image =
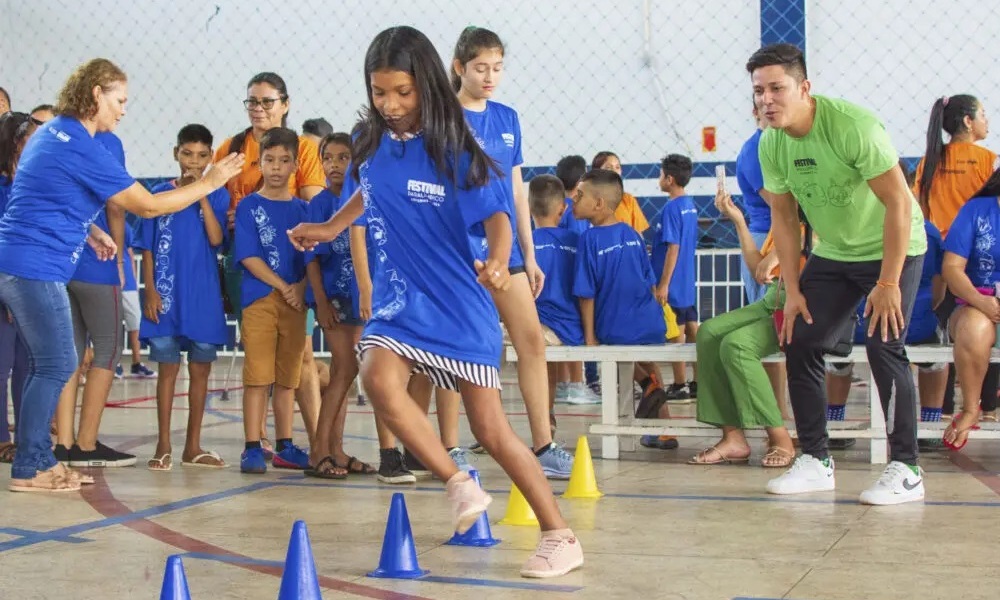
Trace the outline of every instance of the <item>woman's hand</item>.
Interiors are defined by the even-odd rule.
[[[87,243],[95,252],[99,260],[104,261],[110,260],[117,255],[118,249],[113,239],[105,231],[93,226],[87,238]]]
[[[213,189],[218,189],[226,185],[230,180],[241,172],[245,161],[245,154],[231,153],[219,161],[209,167],[202,177],[211,185]]]
[[[504,291],[508,289],[510,285],[510,275],[507,264],[502,263],[494,258],[488,258],[485,262],[478,260],[475,261],[474,265],[478,275],[477,280],[485,287],[489,290],[495,292]]]

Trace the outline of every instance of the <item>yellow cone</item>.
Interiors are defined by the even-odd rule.
[[[498,524],[502,525],[521,526],[538,526],[539,524],[536,516],[523,495],[514,483],[512,485],[505,516]]]
[[[598,488],[590,449],[586,436],[581,435],[578,440],[572,471],[567,488],[562,497],[567,498],[586,498],[591,499],[603,497],[603,493]]]

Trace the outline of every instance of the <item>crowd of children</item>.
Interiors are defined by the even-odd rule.
[[[83,245],[67,288],[79,366],[63,390],[55,418],[55,459],[71,467],[131,466],[137,458],[105,446],[97,439],[101,415],[115,376],[121,377],[122,322],[132,350],[131,376],[154,376],[140,360],[140,339],[156,364],[158,440],[147,469],[172,470],[171,416],[182,355],[187,354],[189,414],[181,466],[226,468],[221,454],[202,447],[200,436],[212,367],[228,338],[226,312],[236,312],[243,349],[243,473],[264,474],[269,466],[325,479],[372,475],[387,483],[412,483],[423,470],[446,482],[457,532],[467,530],[492,500],[469,476],[465,450],[458,443],[458,407],[464,401],[478,449],[493,456],[520,488],[542,522],[542,543],[521,571],[528,577],[555,577],[583,565],[582,549],[554,503],[546,478],[568,479],[574,459],[555,442],[555,403],[599,403],[580,363],[545,363],[545,345],[655,345],[698,341],[698,358],[689,381],[686,363],[673,363],[673,383],[665,384],[656,363],[636,363],[637,418],[669,418],[669,403],[698,401],[698,366],[705,377],[697,418],[722,428],[721,442],[695,455],[692,465],[746,462],[751,454],[743,429],[767,428],[766,467],[794,467],[768,486],[774,494],[833,489],[824,425],[813,419],[805,455],[796,459],[783,408],[783,376],[759,363],[784,343],[809,344],[809,358],[798,354],[796,372],[815,375],[826,340],[792,339],[791,320],[774,326],[783,303],[805,311],[796,276],[787,294],[775,285],[780,270],[797,273],[786,181],[774,175],[786,166],[760,162],[795,124],[779,128],[755,111],[759,128],[736,162],[748,217],[721,188],[715,206],[736,227],[744,260],[749,306],[709,321],[699,333],[696,263],[698,212],[687,190],[694,170],[690,157],[670,153],[660,162],[659,188],[669,199],[650,231],[651,257],[643,236],[650,226],[635,197],[624,191],[621,160],[614,152],[565,156],[550,174],[522,182],[521,132],[516,110],[490,100],[503,72],[504,46],[493,32],[472,26],[461,33],[448,74],[428,38],[410,27],[395,27],[376,36],[364,61],[369,105],[351,134],[337,132],[323,119],[308,120],[302,136],[287,127],[289,95],[281,77],[261,72],[249,81],[245,103],[252,126],[215,148],[213,134],[200,123],[181,127],[173,151],[178,174],[152,191],[168,193],[201,183],[212,163],[238,151],[247,164],[228,184],[175,213],[141,218],[134,237],[119,206],[99,211],[94,227],[120,250],[114,263],[100,244]],[[915,298],[907,343],[936,344],[945,340],[935,312],[947,301],[961,306],[953,320],[965,405],[943,443],[958,450],[979,420],[978,399],[987,370],[982,341],[999,319],[990,227],[1000,227],[996,199],[965,202],[972,194],[995,196],[994,155],[973,146],[962,163],[979,165],[942,192],[954,202],[930,202],[943,177],[953,177],[958,144],[985,138],[985,118],[975,97],[955,96],[936,103],[931,126],[953,134],[952,151],[931,147],[913,185],[923,207],[929,250],[922,264],[923,237],[914,236],[901,265]],[[359,374],[374,406],[381,456],[377,469],[344,451],[348,391]],[[499,357],[504,334],[519,353],[518,380],[531,428],[531,447],[517,442],[500,406]],[[0,120],[0,202],[5,203],[21,150],[43,118],[8,112]],[[893,150],[870,116],[850,106],[818,97],[811,106],[825,118],[864,122],[879,147],[868,164],[842,167],[843,174],[880,175]],[[0,374],[6,416],[6,381],[11,375],[16,421],[26,360],[11,314],[0,316]],[[833,237],[825,220],[818,232],[828,254],[805,267],[804,283],[824,266],[838,277],[852,269],[852,236]],[[940,420],[948,381],[945,365],[920,365],[922,419]],[[802,56],[778,47],[748,71],[805,81]],[[881,246],[871,254],[850,301],[870,286],[878,297],[900,283],[880,278]],[[828,368],[831,399],[826,418],[841,419],[850,373],[847,364]],[[874,324],[863,323],[855,340],[896,366],[905,362],[890,340],[872,341]],[[313,361],[311,336],[318,323],[333,355],[325,383]],[[914,451],[900,441],[898,480],[922,485]],[[108,130],[94,137],[124,169],[122,143]],[[292,439],[296,401],[309,434],[308,451]],[[0,433],[0,462],[11,462],[19,452],[6,427]],[[676,449],[676,438],[646,436],[644,447]],[[439,433],[426,418],[433,389],[437,390]],[[133,268],[132,248],[141,251],[142,304]],[[772,234],[768,204],[775,201],[785,219]],[[844,197],[811,206],[840,216]],[[270,399],[274,414],[275,444],[270,446],[265,426]],[[803,257],[813,249],[809,223],[800,236]],[[86,371],[82,411],[76,425],[77,386]],[[816,409],[799,396],[796,418]],[[858,199],[874,202],[872,193],[859,188]],[[71,471],[77,486],[93,480]],[[762,134],[769,121],[781,134]]]

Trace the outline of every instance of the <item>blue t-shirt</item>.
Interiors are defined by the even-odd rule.
[[[610,225],[590,228],[580,238],[573,292],[578,298],[594,298],[595,334],[602,345],[622,345],[665,344],[666,331],[663,310],[655,298],[652,289],[658,279],[652,271],[643,240],[633,228],[623,222]]]
[[[479,112],[463,109],[468,124],[479,145],[497,164],[503,176],[499,181],[499,185],[504,191],[509,214],[515,215],[512,169],[523,164],[521,130],[517,113],[514,109],[498,102],[488,101],[486,108]],[[509,263],[509,267],[520,267],[525,264],[517,235],[516,220],[512,219],[513,243]],[[479,258],[485,258],[488,253],[485,238],[476,238],[473,243],[480,242],[482,250]]]
[[[579,235],[592,227],[591,223],[587,220],[579,220],[574,217],[573,212],[573,200],[570,198],[566,198],[566,208],[560,221],[559,227],[573,231]]]
[[[504,190],[494,179],[487,186],[467,188],[465,184],[469,162],[469,155],[461,155],[455,179],[439,171],[426,150],[422,135],[407,141],[395,140],[383,133],[378,149],[360,168],[361,188],[366,209],[368,235],[371,241],[369,260],[373,277],[373,315],[363,334],[384,336],[426,351],[456,360],[498,367],[502,342],[497,311],[487,290],[478,283],[474,263],[476,256],[469,235],[484,236],[483,221],[497,213],[510,214]]]
[[[137,247],[137,235],[136,228],[126,221],[125,226],[125,234],[126,250],[122,251],[124,259],[123,269],[125,278],[125,285],[122,291],[138,291],[135,269],[135,262],[128,251]]]
[[[262,259],[266,265],[287,283],[291,285],[300,282],[305,276],[305,266],[313,257],[312,252],[302,253],[295,250],[286,232],[303,222],[309,222],[309,205],[302,199],[295,197],[288,201],[270,200],[255,192],[243,199],[237,207],[235,217],[235,235],[234,260],[241,262],[245,259],[255,257]],[[243,309],[272,292],[271,286],[256,278],[244,265],[241,289]]]
[[[338,297],[351,299],[352,306],[356,306],[358,293],[356,279],[350,251],[350,234],[347,228],[331,242],[319,244],[313,251],[319,261],[322,273],[324,290],[328,298]],[[328,190],[324,189],[309,201],[310,221],[319,223],[326,222],[343,206],[344,201],[349,200],[350,196],[345,199],[337,196]],[[306,292],[306,301],[308,305],[315,307],[315,298],[311,285]],[[356,310],[352,317],[357,318]]]
[[[928,245],[924,259],[920,282],[913,307],[912,314],[907,333],[906,343],[919,343],[934,337],[938,325],[938,320],[933,309],[933,297],[932,285],[934,277],[941,274],[944,248],[940,230],[929,221],[925,221],[925,229]]]
[[[109,198],[133,185],[135,181],[126,171],[124,166],[99,142],[94,139],[76,118],[59,116],[40,127],[30,138],[21,156],[7,209],[0,221],[0,272],[34,280],[68,282],[73,274],[84,250],[90,226]]]
[[[545,275],[545,283],[542,292],[536,300],[536,306],[541,323],[551,329],[564,345],[582,345],[584,341],[581,319],[578,304],[573,292],[573,285],[579,241],[579,235],[572,231],[558,227],[535,228],[533,233],[534,245],[537,264]]]
[[[200,202],[196,202],[179,212],[141,221],[136,242],[138,248],[151,252],[153,256],[153,285],[160,295],[163,311],[159,316],[159,323],[154,323],[143,316],[140,328],[140,338],[176,337],[207,344],[223,345],[229,340],[218,273],[216,252],[218,248],[211,245],[206,231]],[[225,237],[227,230],[225,226],[230,195],[224,187],[209,194],[208,201]],[[151,191],[157,193],[175,189],[175,181],[161,183]]]
[[[944,243],[944,250],[967,259],[965,271],[974,286],[991,288],[1000,280],[1000,206],[996,197],[982,197],[970,200],[959,211],[949,230]]]
[[[743,199],[743,203],[747,214],[749,230],[754,233],[768,233],[771,226],[771,215],[770,208],[759,193],[764,187],[763,176],[758,151],[762,130],[758,130],[743,145],[736,161],[736,177]]]
[[[682,196],[667,202],[661,214],[660,222],[655,225],[654,240],[651,259],[652,268],[658,282],[662,276],[668,245],[673,244],[679,246],[679,252],[668,290],[668,304],[675,308],[695,307],[696,299],[695,266],[698,231],[698,215],[691,196]]]
[[[109,285],[121,285],[116,260],[99,260],[94,250],[89,245],[85,245],[74,273],[70,280],[94,284]],[[93,138],[108,150],[120,163],[124,168],[126,164],[124,149],[121,141],[115,134],[108,132],[97,132]],[[110,235],[110,230],[107,220],[106,210],[101,210],[93,224]],[[127,261],[127,252],[125,248],[118,248],[119,255]],[[127,222],[124,228],[128,229]]]
[[[12,186],[12,182],[7,176],[0,175],[0,217],[2,217],[6,210],[10,195]]]

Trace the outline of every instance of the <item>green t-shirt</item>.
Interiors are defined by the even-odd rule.
[[[779,129],[765,129],[760,141],[759,154],[765,189],[774,194],[793,193],[819,239],[814,251],[817,256],[843,262],[881,261],[883,254],[883,231],[885,208],[866,182],[887,172],[898,164],[898,155],[882,123],[872,112],[842,100],[815,96],[816,108],[813,126],[804,137],[796,138]],[[921,210],[913,198],[908,256],[917,256],[925,253],[927,245]]]

